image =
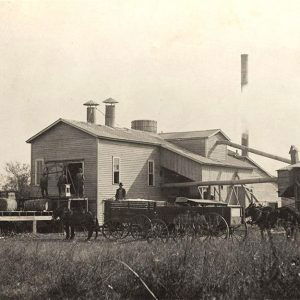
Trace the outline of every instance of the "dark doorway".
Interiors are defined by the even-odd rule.
[[[67,174],[67,178],[68,182],[71,186],[70,187],[71,195],[76,195],[77,193],[77,187],[76,174],[80,172],[79,171],[80,167],[83,171],[83,164],[84,163],[80,162],[68,163],[67,167],[66,168]]]

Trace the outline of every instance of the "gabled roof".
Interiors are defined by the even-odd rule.
[[[159,145],[162,139],[158,135],[149,133],[150,134],[145,134],[145,132],[140,131],[131,129],[123,128],[111,127],[103,125],[92,124],[90,123],[72,120],[63,119],[59,119],[26,141],[27,143],[31,143],[35,139],[59,123],[63,123],[69,125],[78,129],[88,134],[98,138],[103,138],[112,140],[129,141],[138,143]]]
[[[198,163],[208,165],[220,166],[221,167],[248,168],[250,167],[242,166],[240,164],[221,162],[204,157],[195,153],[189,151],[163,139],[160,135],[153,133],[136,130],[132,129],[111,127],[103,125],[92,124],[90,123],[72,120],[59,119],[26,141],[28,143],[30,143],[50,129],[55,126],[59,123],[63,123],[78,129],[96,138],[119,141],[130,142],[140,144],[147,144],[159,146],[163,148],[188,158]]]
[[[255,167],[264,173],[269,177],[273,177],[272,175],[263,168],[250,158],[246,156],[242,156],[233,151],[229,150],[227,150],[227,161],[230,163],[239,164],[242,166],[248,167],[252,167],[253,169],[253,165]]]
[[[209,130],[194,131],[180,132],[176,132],[160,133],[160,136],[165,139],[167,140],[171,140],[178,139],[176,140],[186,139],[190,139],[207,138],[211,137],[219,133],[221,133],[225,138],[226,139],[230,141],[229,137],[220,129],[213,129]]]

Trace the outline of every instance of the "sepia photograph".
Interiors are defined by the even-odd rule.
[[[0,173],[0,299],[206,299],[210,300],[243,299],[300,299],[300,163],[299,159],[300,133],[298,126],[300,111],[300,2],[296,0],[209,0],[14,0],[10,1],[0,0]]]

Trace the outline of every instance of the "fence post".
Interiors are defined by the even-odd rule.
[[[32,233],[36,235],[37,233],[37,222],[38,221],[34,220],[33,221]]]

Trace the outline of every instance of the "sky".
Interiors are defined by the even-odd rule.
[[[60,118],[86,121],[86,108],[81,104],[90,100],[100,103],[99,109],[105,111],[102,101],[110,97],[119,101],[116,107],[116,123],[123,127],[129,127],[133,119],[157,119],[159,132],[187,131],[220,128],[235,142],[240,142],[242,131],[248,128],[250,137],[250,147],[289,158],[289,149],[292,144],[300,147],[299,119],[300,105],[300,1],[226,0],[194,1],[190,0],[86,1],[44,1],[0,1],[0,125],[1,142],[0,147],[0,171],[6,161],[30,162],[30,146],[24,142],[39,131]],[[249,54],[249,83],[242,93],[240,87],[240,53]],[[258,162],[273,174],[286,164],[251,155]],[[98,124],[104,124],[104,116],[98,113]]]

